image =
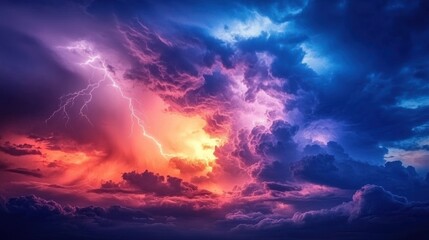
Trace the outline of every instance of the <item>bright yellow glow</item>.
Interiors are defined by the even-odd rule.
[[[162,145],[164,150],[169,156],[179,158],[191,163],[199,163],[203,162],[206,166],[206,170],[210,170],[212,165],[216,159],[215,153],[215,148],[220,146],[224,143],[226,136],[215,137],[208,134],[204,129],[206,122],[201,116],[190,116],[164,110],[169,107],[159,97],[148,91],[144,91],[139,97],[143,97],[147,100],[140,106],[144,113],[144,117],[148,132],[156,138]]]
[[[189,133],[185,131],[181,137],[183,140],[183,149],[181,150],[184,158],[191,160],[204,160],[208,162],[214,161],[216,158],[214,155],[215,147],[220,145],[222,142],[222,140],[218,138],[214,138],[210,136],[203,131],[196,131]]]

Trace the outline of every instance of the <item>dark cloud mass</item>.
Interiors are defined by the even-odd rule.
[[[1,151],[8,154],[13,156],[32,155],[41,155],[41,153],[39,150],[35,149],[33,149],[33,146],[28,144],[21,144],[17,145],[15,144],[11,144],[8,142],[7,141],[4,145],[0,146],[0,151]]]
[[[155,173],[146,170],[141,173],[134,172],[122,173],[123,183],[116,183],[110,180],[102,184],[100,188],[91,191],[98,193],[114,193],[118,192],[125,193],[138,193],[153,194],[159,196],[178,196],[193,197],[198,196],[211,195],[210,191],[199,190],[198,187],[179,178],[170,176],[165,177]]]
[[[36,236],[42,236],[46,239],[53,239],[60,234],[63,238],[72,239],[77,237],[88,239],[120,239],[126,236],[131,239],[140,239],[139,234],[155,238],[197,239],[203,236],[212,239],[224,238],[229,239],[244,239],[265,237],[269,239],[274,239],[285,235],[300,239],[313,239],[318,236],[324,236],[329,238],[354,239],[362,237],[387,237],[391,239],[400,239],[411,236],[419,238],[429,233],[424,226],[428,223],[429,203],[410,202],[406,198],[392,194],[379,186],[371,185],[366,185],[354,193],[352,200],[331,208],[305,212],[295,213],[291,218],[269,217],[261,213],[248,213],[241,211],[226,214],[223,219],[218,219],[223,225],[231,227],[228,234],[217,232],[216,227],[209,230],[211,235],[203,235],[197,229],[199,225],[204,225],[201,221],[185,232],[174,230],[175,226],[187,223],[181,222],[176,222],[175,218],[167,215],[159,215],[156,210],[149,207],[138,208],[127,208],[119,206],[103,207],[86,207],[64,206],[56,202],[43,199],[33,195],[3,200],[0,210],[1,229],[5,237],[15,236],[24,239],[32,239]],[[14,223],[34,223],[21,226],[21,231],[17,232]],[[366,231],[356,235],[349,234],[351,231]],[[191,209],[200,217],[205,214]],[[217,209],[222,212],[227,209]],[[76,227],[82,231],[76,232]]]
[[[0,197],[0,235],[0,239],[337,239],[429,239],[429,0],[355,0],[195,1],[116,0],[24,1],[0,1]]]
[[[278,219],[266,218],[253,225],[251,224],[244,224],[238,225],[234,230],[238,232],[248,230],[266,237],[275,239],[280,236],[287,235],[299,239],[314,239],[322,236],[327,238],[354,239],[381,238],[394,239],[401,239],[412,237],[423,239],[428,233],[424,226],[427,224],[428,204],[413,202],[409,202],[406,198],[392,194],[381,187],[373,185],[366,185],[354,193],[352,201],[344,203],[329,209],[324,209],[299,213],[295,213],[291,219]],[[386,230],[385,226],[392,227]]]
[[[387,162],[384,166],[376,166],[352,160],[344,161],[338,161],[331,155],[320,155],[306,157],[292,165],[291,170],[294,176],[311,182],[347,189],[356,189],[366,184],[374,184],[383,186],[390,191],[402,194],[420,200],[426,200],[428,197],[429,185],[425,182],[423,177],[418,175],[412,166],[404,167],[400,161]]]

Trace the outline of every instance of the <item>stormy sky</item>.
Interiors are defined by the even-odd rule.
[[[421,0],[351,0],[217,1],[87,0],[65,1],[42,0],[38,1],[1,1],[0,6],[0,226],[2,239],[366,239],[422,239],[429,234],[429,19],[429,2]]]

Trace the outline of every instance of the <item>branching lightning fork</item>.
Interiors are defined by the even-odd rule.
[[[147,132],[143,124],[142,120],[137,114],[132,98],[126,95],[120,85],[115,79],[103,58],[93,50],[91,46],[86,41],[80,41],[66,47],[60,47],[68,50],[76,52],[87,60],[80,64],[80,65],[89,67],[94,70],[101,72],[103,77],[97,81],[92,83],[91,82],[84,88],[78,91],[70,93],[61,97],[59,107],[45,120],[47,124],[55,115],[62,113],[66,121],[66,125],[70,120],[70,116],[68,110],[71,107],[78,101],[82,100],[83,102],[79,110],[80,116],[85,118],[90,124],[93,124],[84,110],[88,108],[88,104],[92,101],[94,91],[100,88],[105,83],[116,89],[120,95],[128,104],[128,106],[132,123],[131,130],[132,131],[135,123],[137,123],[144,137],[150,139],[158,148],[162,156],[166,158],[177,157],[181,154],[175,154],[165,153],[162,144],[154,137]]]

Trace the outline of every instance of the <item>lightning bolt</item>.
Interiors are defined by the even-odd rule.
[[[82,100],[83,102],[79,110],[79,115],[87,120],[92,126],[93,124],[86,113],[88,106],[92,100],[94,92],[106,83],[115,89],[119,94],[128,104],[131,122],[131,134],[136,123],[141,131],[142,135],[152,141],[157,147],[161,155],[165,158],[180,157],[182,154],[173,154],[165,152],[161,143],[153,136],[148,133],[145,128],[142,119],[138,116],[137,111],[134,106],[134,102],[132,98],[126,95],[120,85],[115,79],[111,71],[103,58],[96,52],[92,48],[86,41],[80,41],[70,45],[72,46],[60,47],[71,51],[76,52],[86,59],[84,62],[80,63],[80,65],[88,67],[101,73],[103,77],[97,81],[93,82],[90,81],[86,87],[78,91],[70,93],[61,97],[60,100],[59,107],[45,120],[46,124],[55,116],[62,113],[64,116],[67,125],[70,120],[68,109],[74,105],[77,101]]]

